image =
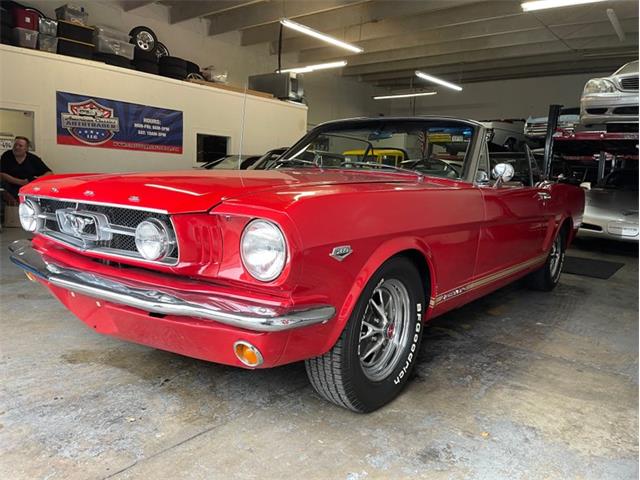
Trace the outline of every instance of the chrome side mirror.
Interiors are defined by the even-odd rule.
[[[509,181],[515,176],[515,171],[512,165],[507,163],[500,163],[495,165],[492,171],[492,177],[496,180],[495,187],[499,187],[505,182]]]
[[[580,187],[586,190],[591,190],[592,185],[591,182],[582,182],[581,184],[580,182]]]

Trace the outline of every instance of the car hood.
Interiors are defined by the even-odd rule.
[[[207,211],[223,201],[272,190],[332,185],[367,183],[415,183],[418,177],[410,174],[362,171],[356,172],[317,170],[286,170],[245,171],[229,170],[221,171],[197,170],[145,173],[108,174],[56,175],[44,177],[27,185],[20,190],[20,194],[35,195],[85,202],[104,203],[166,211],[171,214]]]
[[[585,192],[585,215],[592,215],[605,216],[612,219],[629,220],[638,219],[638,191],[597,188]]]

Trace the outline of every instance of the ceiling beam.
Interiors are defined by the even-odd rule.
[[[554,63],[565,63],[569,64],[578,63],[587,63],[596,60],[605,60],[609,59],[615,64],[619,61],[618,66],[638,55],[634,48],[617,52],[610,56],[589,58],[574,52],[568,52],[517,57],[513,58],[500,58],[488,61],[470,62],[459,62],[451,64],[433,65],[428,67],[429,73],[438,76],[447,75],[451,78],[467,72],[491,69],[498,70],[506,68]],[[360,81],[382,85],[386,83],[391,84],[400,80],[407,80],[412,79],[416,83],[415,69],[378,73],[359,76]],[[609,52],[601,52],[604,54]]]
[[[358,42],[358,46],[364,49],[365,54],[416,47],[460,40],[493,36],[501,34],[539,30],[561,38],[573,38],[577,35],[590,36],[604,35],[612,31],[611,23],[606,19],[600,16],[587,18],[575,23],[559,23],[558,19],[555,25],[544,25],[532,15],[520,14],[510,16],[413,32],[400,35],[369,40]],[[323,47],[306,50],[300,53],[299,58],[301,63],[317,63],[333,58],[345,58],[345,53],[333,47]],[[630,32],[637,31],[637,11],[635,15],[627,17],[622,22],[625,31]],[[352,57],[356,63],[362,55]]]
[[[298,1],[274,0],[268,2],[252,5],[240,9],[236,9],[205,17],[210,20],[209,35],[215,35],[235,30],[240,30],[270,23],[276,23],[283,17],[294,19],[306,15],[316,13],[336,10],[355,3],[361,3],[366,0],[314,0]]]
[[[352,66],[348,66],[342,69],[342,75],[347,76],[357,76],[369,74],[426,68],[430,66],[466,62],[489,61],[499,58],[509,58],[567,52],[573,50],[554,38],[554,40],[536,43],[527,43],[519,45],[497,46],[481,49],[457,49],[452,53],[437,53],[435,48],[431,54],[420,57],[398,60],[392,60],[393,56],[387,61],[371,64]],[[594,37],[589,40],[589,50],[606,49],[617,49],[637,47],[637,41],[620,42],[616,35],[608,35],[601,37]],[[473,40],[460,42],[473,42]],[[442,48],[439,52],[446,51]]]
[[[192,19],[220,13],[238,8],[244,7],[253,4],[261,2],[265,0],[190,0],[186,1],[179,1],[163,2],[170,6],[169,15],[169,23],[173,24]]]
[[[126,12],[155,3],[157,0],[121,0],[120,3],[122,9]]]
[[[329,22],[322,31],[348,42],[361,42],[449,26],[458,25],[494,18],[499,18],[522,13],[521,7],[513,2],[497,1],[474,3],[462,6],[451,3],[454,8],[446,8],[431,12],[418,11],[405,15],[400,15],[394,18],[384,18],[366,23],[359,23],[343,29],[333,29]],[[283,52],[299,51],[318,46],[318,43],[303,36],[285,40],[283,47]],[[410,2],[407,7],[404,1],[397,6],[404,5],[405,9],[412,6],[414,9],[421,5],[427,5],[429,2]]]
[[[418,1],[376,0],[370,2],[351,5],[341,9],[338,16],[333,12],[323,12],[299,17],[297,21],[313,28],[337,37],[342,37],[345,33],[344,28],[354,26],[366,28],[370,26],[394,17],[410,16],[445,9],[464,4],[476,3],[483,0],[444,0]],[[269,24],[243,30],[241,44],[249,45],[271,41],[276,45],[278,33],[278,24]],[[284,36],[286,40],[283,45],[287,51],[296,51],[317,45],[318,41],[296,32],[285,32]],[[290,42],[293,46],[289,48]]]
[[[622,64],[633,57],[627,56],[583,61],[543,63],[521,66],[467,70],[459,74],[456,78],[456,82],[465,84],[474,81],[484,81],[492,79],[513,78],[528,78],[568,74],[595,73],[611,73]],[[389,89],[432,88],[432,86],[423,82],[417,83],[411,78],[373,82],[375,86]]]
[[[350,56],[348,70],[353,71],[370,65],[374,70],[378,68],[387,69],[389,65],[402,61],[455,53],[465,55],[474,51],[542,43],[559,44],[563,50],[577,50],[587,48],[593,39],[598,38],[598,34],[590,31],[590,29],[583,29],[565,35],[562,41],[558,40],[557,35],[545,29],[540,29],[521,32],[516,32],[465,39],[454,40],[446,42],[433,44],[427,44],[416,47]],[[637,43],[637,38],[635,37],[624,42],[617,41],[617,47]],[[630,31],[638,31],[637,23],[632,20],[625,22]],[[306,57],[302,57],[302,63],[309,61]],[[362,73],[366,73],[363,69]]]

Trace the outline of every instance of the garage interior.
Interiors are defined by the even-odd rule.
[[[610,236],[598,225],[586,225],[569,249],[560,284],[550,293],[530,291],[519,281],[427,322],[412,379],[397,399],[374,413],[356,414],[326,402],[311,388],[302,362],[269,369],[250,370],[215,364],[99,335],[83,324],[43,287],[30,281],[9,259],[11,242],[33,236],[21,229],[16,207],[6,206],[0,236],[0,477],[10,479],[249,478],[374,479],[638,479],[638,73],[635,65],[635,105],[620,113],[627,119],[598,124],[580,124],[582,89],[593,79],[608,78],[622,66],[638,60],[638,0],[606,0],[526,12],[518,0],[185,0],[78,1],[68,5],[50,0],[27,0],[19,3],[41,22],[33,31],[4,22],[15,4],[3,1],[0,88],[0,144],[9,151],[16,136],[29,137],[32,150],[56,173],[157,171],[201,168],[207,162],[229,156],[234,161],[291,145],[311,128],[330,120],[359,117],[449,116],[477,120],[491,128],[497,153],[525,147],[553,178],[570,177],[590,195],[614,173],[622,172],[624,186],[636,184],[631,205],[622,207],[627,220]],[[60,142],[59,101],[65,94],[102,98],[182,112],[180,152],[131,151]],[[46,35],[47,18],[66,22],[68,13],[81,16],[75,27],[104,26],[127,37],[139,27],[152,32],[169,57],[197,66],[190,78],[170,78],[180,62],[153,72],[142,70],[136,39],[108,42],[105,52],[92,43],[88,57],[61,55],[61,35]],[[282,83],[261,85],[256,76],[337,62],[339,67],[293,72],[282,95]],[[362,50],[352,52],[283,25],[284,18]],[[57,47],[47,51],[42,37],[56,37]]]

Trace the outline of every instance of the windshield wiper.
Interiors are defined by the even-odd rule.
[[[424,174],[415,170],[413,170],[396,166],[374,162],[350,161],[351,162],[345,162],[344,166],[345,165],[370,166],[372,167],[392,169],[399,172],[414,174],[421,180],[424,178]]]

